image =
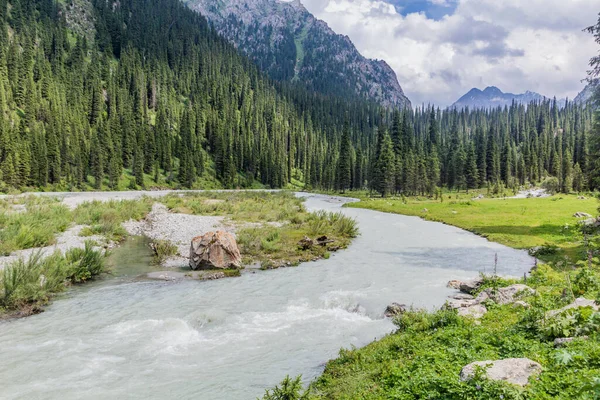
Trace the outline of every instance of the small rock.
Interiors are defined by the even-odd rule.
[[[406,305],[397,303],[393,303],[390,305],[388,305],[384,313],[385,317],[391,318],[402,314],[406,312]]]
[[[460,287],[459,288],[461,292],[472,295],[483,283],[483,279],[479,278],[475,279],[466,281],[460,283]]]
[[[576,212],[573,216],[573,217],[578,218],[591,218],[592,216],[591,214],[583,212]]]
[[[522,284],[515,284],[507,287],[499,288],[494,291],[491,287],[482,292],[476,299],[480,302],[487,300],[489,298],[495,302],[501,305],[509,304],[515,302],[517,297],[521,295],[532,295],[536,293],[533,289],[526,285]]]
[[[462,282],[458,280],[452,280],[448,282],[447,285],[448,288],[457,289],[457,290],[460,289],[460,286]]]
[[[558,348],[563,346],[568,343],[570,343],[576,340],[587,340],[590,338],[587,336],[583,336],[579,337],[558,338],[554,340],[554,346]]]
[[[461,316],[467,317],[471,317],[475,319],[479,319],[483,317],[487,312],[487,308],[484,305],[480,304],[476,304],[465,307],[458,308],[458,315]]]
[[[515,307],[530,308],[530,305],[527,303],[523,301],[517,301],[513,303],[514,308]]]
[[[430,211],[426,208],[425,207],[422,211],[422,212],[427,213]]]
[[[580,200],[585,200],[588,199],[584,196],[578,196],[577,199]]]
[[[600,308],[594,300],[586,299],[582,297],[577,299],[572,303],[560,309],[556,310],[551,310],[546,313],[546,318],[551,318],[573,308],[586,307],[590,307],[594,310],[599,312]]]
[[[525,358],[512,358],[508,359],[491,361],[484,361],[474,362],[463,367],[460,374],[461,381],[467,381],[473,378],[475,374],[476,367],[486,368],[485,376],[489,379],[496,381],[502,381],[521,386],[527,385],[530,377],[542,371],[542,366],[538,363],[532,360]]]
[[[474,300],[475,298],[471,295],[470,295],[463,293],[457,293],[450,296],[448,297],[455,300]]]

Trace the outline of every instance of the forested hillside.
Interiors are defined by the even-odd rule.
[[[378,114],[368,105],[342,105],[297,89],[275,88],[252,63],[212,31],[204,19],[175,0],[134,0],[107,2],[103,0],[36,1],[0,0],[0,180],[4,189],[29,187],[69,189],[141,187],[145,185],[195,187],[218,182],[226,187],[250,186],[255,180],[272,188],[285,186],[293,176],[315,186],[327,186],[335,171],[335,128],[340,125],[345,110],[355,107],[353,121],[369,121],[368,114]],[[369,131],[370,127],[353,122],[355,127]]]
[[[545,181],[548,186],[564,191],[598,187],[600,150],[591,136],[593,110],[570,102],[564,109],[549,101],[488,111],[419,109],[387,110],[375,104],[319,95],[296,85],[273,82],[263,76],[256,66],[210,28],[205,19],[175,0],[129,0],[109,3],[104,0],[34,1],[0,1],[0,190],[31,188],[70,190],[158,187],[252,187],[258,183],[270,187],[284,187],[290,183],[324,189],[360,189],[369,187],[381,193],[434,194],[442,187],[462,190],[487,186],[495,189]]]
[[[390,133],[379,131],[377,143],[371,162],[371,187],[383,194],[402,192],[408,194],[435,194],[440,185],[453,189],[468,190],[487,186],[500,194],[504,188],[516,188],[527,183],[541,183],[553,191],[568,192],[572,190],[595,189],[600,188],[600,166],[597,161],[600,150],[598,141],[590,137],[593,111],[592,107],[584,108],[572,102],[561,108],[556,101],[531,102],[528,106],[514,103],[510,108],[499,108],[492,110],[448,110],[441,112],[432,108],[414,113],[408,112],[403,115],[397,112],[393,115]]]

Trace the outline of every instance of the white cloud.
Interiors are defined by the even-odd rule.
[[[445,106],[450,104],[473,87],[497,86],[505,91],[520,93],[530,89],[549,96],[573,98],[584,85],[580,82],[585,76],[588,61],[597,51],[597,46],[590,35],[581,31],[587,26],[594,24],[600,11],[600,0],[459,0],[455,12],[438,20],[429,19],[424,13],[413,13],[402,17],[390,3],[379,0],[302,0],[309,11],[329,24],[335,32],[349,36],[364,56],[386,60],[396,72],[401,85],[415,106],[425,101]],[[427,0],[437,4],[446,3],[446,0]]]

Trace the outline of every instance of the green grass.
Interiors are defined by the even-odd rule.
[[[127,233],[122,226],[122,223],[131,219],[135,220],[139,220],[145,217],[151,211],[153,200],[149,198],[144,198],[140,200],[120,201],[111,201],[105,202],[97,201],[87,202],[80,205],[73,211],[73,215],[74,221],[78,224],[90,226],[81,233],[85,236],[98,235],[104,235],[107,239],[119,241],[126,237]]]
[[[169,195],[159,200],[167,206],[173,212],[203,215],[224,216],[238,222],[288,222],[296,215],[304,212],[303,201],[288,192],[243,191],[239,192],[225,191],[223,192],[213,192],[174,194]]]
[[[566,256],[572,261],[579,259],[583,250],[581,238],[577,225],[578,219],[573,217],[574,213],[581,211],[593,215],[597,215],[598,201],[594,198],[580,200],[574,195],[558,195],[548,198],[464,200],[466,199],[437,201],[414,198],[402,199],[365,199],[360,202],[348,204],[347,207],[364,208],[380,211],[421,217],[427,220],[441,222],[468,230],[496,242],[518,249],[528,249],[549,243],[558,246],[560,250],[559,257]],[[553,257],[544,259],[550,261]]]
[[[151,243],[151,247],[154,253],[155,262],[160,265],[164,261],[169,257],[177,255],[178,249],[174,244],[167,240],[155,240]]]
[[[63,256],[59,251],[48,257],[42,257],[40,252],[35,253],[27,259],[19,259],[0,271],[0,318],[11,316],[28,316],[42,311],[44,306],[57,294],[65,290],[68,285],[86,282],[93,279],[105,271],[105,263],[104,256],[100,251],[94,250],[92,244],[88,242],[84,249],[75,248],[68,251]]]
[[[56,235],[66,230],[72,221],[69,210],[55,199],[30,196],[24,198],[5,200],[0,200],[0,255],[8,255],[13,251],[51,245],[55,243]],[[25,212],[16,212],[13,206],[25,206]]]

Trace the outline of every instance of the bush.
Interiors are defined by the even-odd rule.
[[[127,234],[121,224],[129,220],[139,220],[145,217],[151,210],[153,201],[147,197],[141,200],[127,201],[111,201],[105,202],[97,201],[87,202],[77,207],[74,212],[74,219],[79,224],[91,226],[84,233],[85,235],[98,234],[102,235],[114,240],[122,240]]]
[[[287,377],[277,386],[271,390],[266,390],[266,392],[262,399],[263,400],[308,400],[308,391],[303,391],[301,380],[301,375],[292,380],[289,376],[285,376]]]
[[[92,244],[88,242],[84,249],[71,249],[63,256],[59,251],[44,259],[40,250],[26,260],[20,259],[12,263],[0,272],[0,310],[7,311],[18,311],[25,315],[39,312],[42,306],[48,302],[52,296],[64,290],[69,283],[80,283],[92,279],[104,271],[105,265],[103,256],[100,251],[93,250]]]
[[[560,189],[559,181],[558,178],[554,177],[548,177],[541,182],[541,187],[551,194],[556,194]]]
[[[179,249],[174,244],[167,240],[157,240],[151,243],[151,247],[155,255],[155,261],[160,264],[170,257],[177,255]]]

